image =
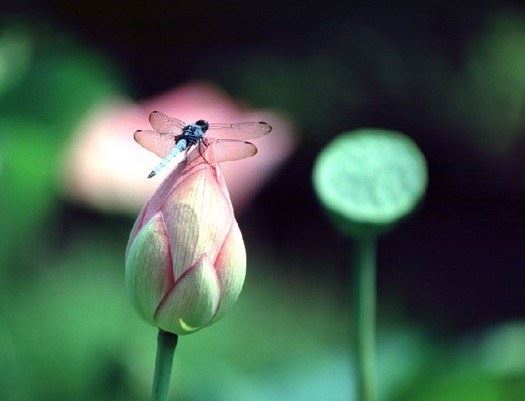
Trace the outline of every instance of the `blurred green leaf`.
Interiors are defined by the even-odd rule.
[[[0,30],[0,98],[20,81],[25,78],[27,72],[33,55],[33,40],[27,29],[21,26],[9,25]]]
[[[491,14],[479,35],[474,38],[465,50],[465,63],[464,70],[452,87],[450,102],[452,118],[466,127],[465,132],[474,139],[474,143],[488,155],[501,156],[511,152],[522,139],[525,126],[525,59],[525,14],[518,12],[506,12]]]
[[[494,374],[508,377],[517,376],[521,376],[525,385],[525,322],[520,321],[506,323],[494,328],[487,333],[483,342],[480,354],[482,366],[489,372]]]
[[[457,376],[453,376],[433,382],[426,386],[414,399],[421,401],[503,401],[501,387],[491,378],[483,375],[461,375]]]
[[[43,221],[43,216],[52,208],[53,185],[58,146],[48,134],[52,129],[48,126],[36,122],[19,119],[2,118],[0,122],[0,152],[2,152],[2,167],[0,171],[0,226],[4,233],[0,246],[0,271],[10,263],[9,258],[19,252],[23,245],[36,241],[34,229]],[[18,254],[18,260],[23,260],[26,253]]]
[[[96,55],[83,49],[55,32],[39,28],[26,29],[8,34],[0,44],[9,49],[9,66],[15,67],[20,63],[20,77],[0,99],[0,227],[6,235],[0,245],[0,271],[11,265],[11,269],[15,269],[9,258],[18,254],[18,262],[30,255],[19,250],[24,243],[39,243],[36,230],[53,207],[53,202],[56,192],[59,161],[71,135],[87,111],[101,101],[119,92],[119,81],[108,63]],[[26,63],[30,50],[36,55],[30,64]]]
[[[64,136],[69,135],[74,127],[88,110],[100,101],[116,95],[119,91],[119,81],[109,66],[101,58],[75,47],[60,48],[46,52],[34,62],[26,78],[11,91],[8,97],[0,98],[0,105],[1,115],[10,115],[51,125],[57,129],[56,134]]]
[[[17,283],[9,303],[12,309],[10,327],[20,363],[26,368],[16,379],[18,384],[32,388],[34,399],[70,400],[115,399],[129,400],[136,391],[136,383],[125,363],[125,355],[134,356],[143,346],[138,343],[148,344],[148,327],[138,320],[131,309],[125,296],[122,273],[118,269],[122,262],[116,254],[84,242],[82,247],[72,251],[60,260],[44,262],[41,270],[29,280]],[[154,336],[152,332],[151,354],[154,352]],[[152,368],[153,361],[143,361]]]

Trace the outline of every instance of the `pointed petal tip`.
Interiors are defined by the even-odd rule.
[[[184,331],[187,332],[184,334],[189,334],[193,332],[197,331],[202,327],[194,327],[185,322],[182,318],[179,318],[179,324]]]

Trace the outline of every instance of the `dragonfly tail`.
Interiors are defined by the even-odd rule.
[[[151,178],[155,176],[159,172],[169,163],[180,153],[186,148],[186,141],[183,142],[185,143],[177,144],[177,145],[166,157],[166,158],[161,161],[149,174],[147,178]]]

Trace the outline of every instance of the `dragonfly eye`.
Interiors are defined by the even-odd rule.
[[[203,120],[199,120],[194,124],[200,126],[203,132],[204,132],[208,129],[209,125],[207,121]]]

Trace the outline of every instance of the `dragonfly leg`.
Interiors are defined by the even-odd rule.
[[[202,145],[203,141],[201,141],[200,143],[199,141],[198,147],[199,153],[201,157],[205,158],[203,153],[205,153],[202,150]]]
[[[203,138],[204,139],[199,142],[199,152],[201,156],[209,165],[213,166],[214,164],[213,160],[210,160],[210,147],[209,149],[210,142]],[[213,155],[211,155],[211,159],[213,159]]]

